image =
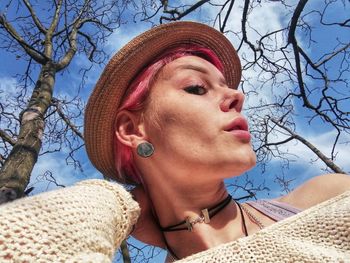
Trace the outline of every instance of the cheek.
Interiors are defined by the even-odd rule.
[[[158,147],[158,153],[161,148],[166,154],[176,152],[188,152],[193,155],[215,144],[217,140],[218,132],[217,114],[210,104],[204,100],[180,94],[176,91],[172,92],[171,89],[166,92],[158,92],[154,90],[151,94],[149,102],[144,112],[145,122],[145,128],[148,139]]]
[[[195,104],[185,96],[182,96],[178,94],[171,94],[169,93],[165,96],[155,96],[160,99],[150,100],[150,104],[146,111],[147,121],[150,125],[149,128],[155,128],[159,134],[159,132],[169,131],[172,129],[176,129],[179,133],[184,132],[189,132],[198,131],[198,127],[200,127],[207,122],[209,116],[203,112],[204,105],[201,105],[197,103]]]
[[[147,124],[146,129],[151,136],[153,137],[162,135],[170,130],[175,128],[179,129],[181,126],[184,127],[186,126],[186,118],[184,118],[179,107],[172,107],[172,105],[168,103],[159,103],[153,102],[151,106],[147,110],[145,115],[145,119]]]
[[[176,108],[180,108],[173,104],[173,102],[168,100],[166,96],[156,95],[155,96],[156,99],[152,99],[152,95],[148,104],[144,114],[146,125],[145,125],[147,133],[152,137],[161,135],[163,131],[171,126],[178,124],[181,119],[179,116],[180,114]]]
[[[206,149],[212,149],[211,145],[215,144],[218,133],[216,131],[212,121],[208,122],[208,116],[196,108],[179,104],[172,104],[164,100],[163,102],[153,105],[151,110],[147,116],[147,124],[146,129],[150,139],[160,151],[166,154],[170,154],[174,155],[177,153],[182,156],[190,155],[192,158],[206,151]]]

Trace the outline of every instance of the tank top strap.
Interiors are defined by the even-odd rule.
[[[247,204],[260,212],[275,221],[279,221],[294,215],[302,211],[303,210],[294,207],[285,203],[273,200],[261,199],[262,200],[250,201],[246,202],[246,205]]]

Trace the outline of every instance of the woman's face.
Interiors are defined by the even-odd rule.
[[[244,96],[240,91],[229,89],[221,72],[209,62],[196,56],[186,56],[177,59],[166,65],[162,70],[152,88],[147,106],[144,113],[145,129],[148,139],[154,146],[155,150],[153,158],[161,165],[169,169],[180,169],[189,173],[208,172],[214,172],[228,177],[241,174],[255,165],[255,156],[250,143],[250,136],[246,120],[241,113]]]

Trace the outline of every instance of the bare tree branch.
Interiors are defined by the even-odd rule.
[[[45,36],[44,47],[44,52],[46,56],[51,58],[52,56],[53,48],[52,37],[57,26],[59,22],[59,15],[62,5],[63,0],[58,0],[58,3],[57,3],[55,12],[53,16],[53,18]]]
[[[38,18],[33,8],[28,0],[23,0],[24,3],[30,13],[31,16],[35,24],[40,31],[41,33],[46,34],[47,30],[42,24]]]
[[[282,124],[277,120],[273,118],[270,118],[270,120],[281,128],[288,132],[293,138],[301,142],[306,146],[320,158],[331,170],[337,173],[344,173],[345,175],[345,171],[344,171],[339,167],[330,159],[326,156],[315,146],[307,140],[301,136],[297,134],[291,130],[287,127]]]
[[[288,43],[291,43],[296,42],[295,34],[297,26],[298,21],[302,12],[303,11],[305,6],[308,1],[309,0],[300,0],[297,5],[295,9],[291,20],[289,32],[288,37]]]
[[[40,64],[42,64],[46,63],[48,59],[44,54],[39,51],[35,50],[34,48],[24,41],[24,40],[16,31],[11,25],[11,24],[7,22],[6,18],[1,14],[0,15],[0,23],[3,27],[13,39],[17,41],[18,43],[26,52],[31,58]]]
[[[164,22],[163,21],[163,20],[174,21],[179,20],[181,19],[206,3],[210,1],[208,0],[201,0],[199,1],[187,9],[181,12],[180,12],[176,9],[168,9],[168,1],[162,1],[164,9],[163,13],[169,14],[173,17],[169,17],[163,16],[160,18],[160,23]]]
[[[8,134],[4,131],[5,130],[0,129],[0,137],[5,141],[11,145],[12,145],[12,146],[16,144],[16,141]]]
[[[86,39],[92,48],[92,49],[89,53],[88,59],[91,61],[93,61],[94,53],[95,52],[97,48],[95,43],[93,41],[91,37],[83,32],[79,31],[78,30],[78,34],[81,35],[86,38]]]
[[[223,6],[221,10],[223,10],[228,2],[230,2],[230,4],[227,11],[224,19],[222,23],[220,23],[220,32],[224,33],[226,25],[231,13],[233,6],[235,2],[235,0],[228,0],[230,1],[226,1],[226,2]]]
[[[70,128],[73,132],[83,140],[85,140],[84,139],[83,135],[71,121],[62,111],[60,104],[60,103],[57,99],[53,98],[52,100],[55,107],[59,115],[62,119]]]
[[[314,65],[317,68],[329,61],[340,53],[344,51],[349,48],[350,48],[350,43],[348,43],[348,44],[334,52],[325,58],[321,61],[320,61]]]
[[[70,47],[62,59],[56,63],[55,62],[55,67],[57,71],[57,72],[67,67],[71,61],[75,54],[77,50],[77,28],[74,28],[74,26],[72,31],[69,35],[69,41]]]

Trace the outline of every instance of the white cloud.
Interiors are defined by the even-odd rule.
[[[143,32],[151,28],[149,23],[141,22],[136,23],[130,22],[127,24],[123,25],[113,32],[109,37],[105,47],[107,53],[113,54],[116,52],[131,40]]]
[[[11,77],[9,77],[3,76],[5,77],[0,77],[0,96],[1,100],[5,99],[5,94],[8,96],[12,96],[18,94],[18,83],[16,79]]]
[[[29,98],[29,94],[26,93],[18,83],[17,79],[10,77],[2,76],[4,77],[0,77],[0,99],[2,106],[6,112],[19,116],[22,109],[27,102]],[[18,123],[15,121],[13,121],[11,115],[7,115],[8,118],[0,118],[2,128],[6,127],[15,131]]]
[[[67,165],[65,161],[66,155],[61,152],[49,154],[39,156],[38,161],[34,167],[31,178],[29,186],[34,186],[34,194],[57,188],[54,183],[50,183],[43,175],[49,171],[55,179],[58,184],[66,186],[69,186],[79,181],[84,180],[91,179],[95,178],[102,179],[101,175],[97,170],[93,168],[91,164],[86,157],[82,158],[82,164],[84,171],[84,173],[75,168],[71,165]]]

